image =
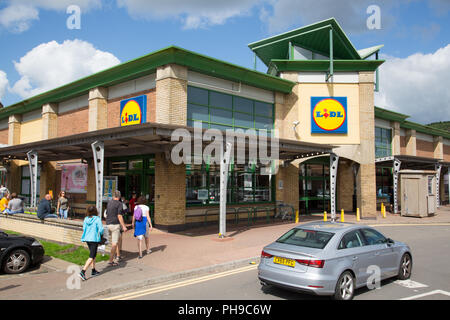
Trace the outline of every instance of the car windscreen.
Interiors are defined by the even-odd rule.
[[[334,235],[333,233],[320,231],[310,230],[298,228],[289,231],[278,239],[276,242],[281,243],[303,247],[323,249]]]

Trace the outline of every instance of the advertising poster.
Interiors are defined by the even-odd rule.
[[[118,177],[116,176],[105,176],[103,179],[103,201],[107,201],[112,200],[113,196],[113,194],[117,189],[118,181]]]
[[[88,168],[87,164],[62,164],[61,181],[61,189],[68,193],[87,193],[87,172]]]

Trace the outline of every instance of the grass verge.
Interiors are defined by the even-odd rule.
[[[84,247],[71,244],[62,245],[52,242],[41,240],[39,241],[45,249],[45,255],[60,259],[65,261],[79,265],[84,265],[89,256],[89,250]],[[109,259],[109,255],[105,254],[103,257],[101,253],[97,253],[96,262],[105,261]],[[5,230],[4,233],[15,235],[20,235],[22,234],[12,231]]]

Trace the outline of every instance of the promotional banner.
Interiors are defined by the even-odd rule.
[[[62,165],[61,178],[61,189],[68,193],[87,193],[87,172],[88,168],[87,164],[66,164]]]
[[[316,133],[339,134],[346,133],[348,132],[347,105],[347,97],[311,97],[311,133]]]
[[[147,95],[143,95],[135,97],[128,99],[120,101],[120,126],[125,126],[139,124],[147,122],[146,121],[147,107]]]
[[[118,177],[116,176],[104,176],[103,179],[103,201],[107,201],[112,200],[113,196],[113,193],[117,190],[118,182]]]

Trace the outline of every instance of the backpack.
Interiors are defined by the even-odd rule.
[[[134,217],[137,221],[141,222],[143,218],[143,214],[142,209],[138,206],[136,206],[134,210]]]

